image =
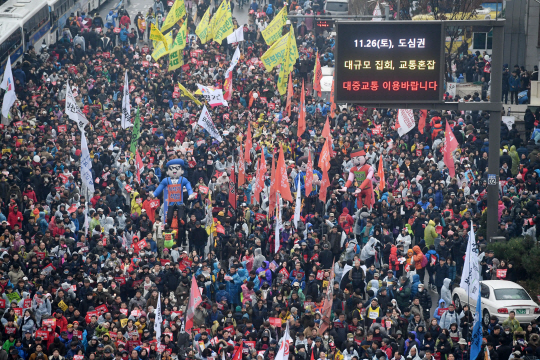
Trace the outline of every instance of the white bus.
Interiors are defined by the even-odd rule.
[[[24,51],[22,29],[17,21],[10,19],[2,19],[0,22],[0,74],[3,74],[7,61],[8,57],[10,55],[12,66],[21,61],[22,57]]]
[[[47,2],[49,7],[51,24],[50,35],[50,42],[55,43],[60,39],[62,34],[62,30],[66,24],[69,17],[72,12],[76,13],[75,0],[48,0]]]
[[[49,45],[50,41],[49,37],[49,33],[51,26],[49,10],[49,6],[45,0],[9,0],[0,7],[0,24],[7,19],[11,19],[16,21],[22,29],[23,33],[23,51],[28,50],[29,46],[33,45],[38,53],[43,43]]]

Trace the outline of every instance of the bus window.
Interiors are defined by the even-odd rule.
[[[41,26],[47,22],[49,18],[49,13],[48,8],[49,7],[45,6],[33,16],[29,20],[28,19],[24,25],[24,29],[26,33],[30,36],[32,36]]]
[[[19,28],[11,34],[7,39],[0,44],[0,63],[4,63],[7,60],[8,54],[13,53],[18,47],[22,45],[22,38],[20,28]]]

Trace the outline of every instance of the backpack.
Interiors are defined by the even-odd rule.
[[[424,253],[423,255],[423,259],[422,257],[421,264],[422,268],[425,268],[428,264],[428,260],[426,256],[425,255]]]

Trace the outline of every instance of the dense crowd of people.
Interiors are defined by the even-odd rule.
[[[337,106],[312,94],[310,82],[317,51],[322,65],[333,67],[334,35],[314,31],[312,20],[291,19],[283,31],[294,27],[300,58],[294,66],[291,116],[285,111],[286,97],[277,93],[278,69],[266,73],[259,59],[268,47],[260,32],[285,3],[278,1],[269,4],[251,3],[255,21],[244,28],[245,42],[238,44],[201,43],[193,31],[209,4],[187,2],[189,39],[182,68],[168,73],[166,56],[154,63],[146,24],[161,22],[171,5],[156,1],[147,15],[111,12],[104,20],[98,15],[72,16],[57,44],[27,51],[13,70],[17,100],[2,128],[0,272],[3,312],[0,324],[1,360],[73,360],[231,359],[241,345],[244,359],[275,359],[287,323],[291,337],[289,357],[298,360],[441,360],[468,360],[473,315],[467,306],[455,309],[451,293],[461,274],[469,231],[474,230],[481,253],[482,279],[520,280],[511,260],[494,258],[485,248],[488,146],[500,146],[500,202],[498,235],[508,239],[534,233],[538,210],[540,163],[540,110],[525,114],[526,142],[514,126],[501,125],[501,144],[488,144],[489,112],[429,112],[424,126],[398,137],[395,110]],[[333,155],[330,161],[328,195],[319,201],[320,183],[316,176],[311,195],[302,194],[300,220],[294,224],[295,203],[284,202],[280,218],[284,220],[276,250],[276,212],[269,212],[271,166],[282,148],[293,196],[310,158],[316,173],[326,137],[321,132],[329,120]],[[492,360],[540,357],[540,338],[537,323],[519,324],[512,316],[501,324],[495,315],[485,329],[485,346]],[[203,108],[179,93],[178,82],[195,94],[198,84],[222,88],[232,54],[239,45],[243,54],[233,73],[233,95],[227,106],[208,107],[224,141],[213,140],[200,126],[194,126]],[[163,212],[163,195],[153,196],[167,173],[167,162],[180,158],[195,196],[184,195],[185,211]],[[66,90],[69,86],[90,124],[85,129],[91,156],[95,193],[87,194],[80,179],[81,137],[78,127],[65,113]],[[133,120],[137,108],[141,118],[141,135],[136,148],[143,162],[140,167],[130,149],[133,129],[120,126],[125,71],[129,79]],[[360,183],[347,181],[357,158],[377,169],[382,157],[384,184],[375,169],[373,179],[373,203],[358,200]],[[443,160],[444,128],[448,122],[460,146],[454,154],[456,177],[450,177]],[[237,187],[230,181],[248,136],[248,123],[254,143],[245,162],[246,183]],[[193,311],[193,330],[186,332],[184,321],[194,276],[203,300]],[[254,199],[256,172],[263,156],[267,165],[265,184],[260,201]],[[306,83],[306,132],[297,137],[302,81]],[[320,3],[291,1],[290,10],[305,14],[321,8]],[[332,297],[330,324],[323,323],[323,301]],[[161,308],[160,341],[156,340],[155,309]],[[451,101],[481,101],[481,93],[463,97]],[[486,62],[472,54],[467,58],[475,64]],[[230,186],[234,186],[234,202],[230,203]]]

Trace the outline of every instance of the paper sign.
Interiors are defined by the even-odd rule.
[[[61,133],[65,133],[67,130],[67,126],[65,125],[59,125],[58,127],[58,131]]]
[[[125,189],[129,194],[132,190],[132,187],[130,185],[126,184]]]
[[[317,271],[316,280],[323,280],[324,276],[324,272],[321,270],[319,270]]]
[[[27,309],[31,307],[31,304],[32,300],[30,299],[24,299],[23,304],[23,309]]]
[[[201,186],[203,185],[199,186],[199,190],[204,194],[208,194],[209,188],[205,186]]]
[[[120,285],[124,285],[126,284],[126,280],[125,278],[120,276],[121,277],[115,277],[114,280]]]
[[[128,314],[128,309],[120,309],[120,311],[123,315],[127,316]]]
[[[280,318],[269,317],[270,326],[271,325],[275,327],[281,327],[281,325],[282,323]]]
[[[121,29],[117,27],[115,27],[113,31],[115,32],[113,33],[119,34],[121,31]]]
[[[448,308],[439,308],[437,311],[438,316],[442,316],[442,314],[448,310]]]
[[[67,304],[66,305],[64,301],[60,301],[58,304],[59,307],[64,311],[66,311],[68,309],[68,305]]]
[[[497,269],[496,275],[498,279],[506,278],[507,273],[507,269]]]
[[[261,221],[266,219],[266,215],[264,214],[256,213],[258,214],[255,214],[256,221]]]
[[[36,333],[36,337],[41,337],[42,340],[48,340],[49,334],[47,331],[39,330],[37,330]]]
[[[55,328],[56,326],[56,318],[51,318],[47,319],[43,319],[42,322],[43,327],[48,327]]]
[[[92,316],[94,316],[98,317],[99,315],[98,311],[91,311],[87,312],[87,313],[85,317],[85,319],[87,323],[90,323]]]
[[[102,315],[109,311],[108,310],[107,306],[105,304],[101,305],[94,308]]]

